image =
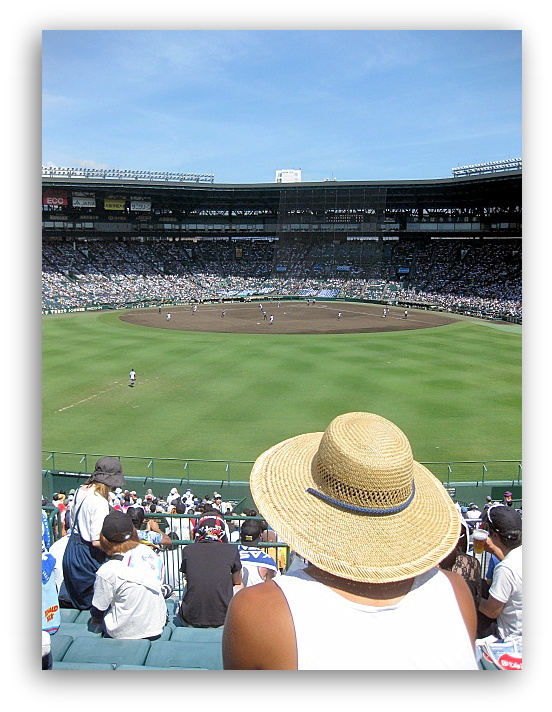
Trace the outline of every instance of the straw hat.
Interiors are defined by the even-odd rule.
[[[274,446],[259,456],[253,467],[250,478],[251,492],[260,513],[287,544],[320,569],[346,579],[364,582],[381,583],[404,580],[425,572],[437,565],[456,546],[460,532],[460,517],[451,498],[441,483],[429,470],[414,460],[408,439],[398,427],[386,419],[372,413],[354,412],[336,417],[324,432],[309,433],[290,438]]]

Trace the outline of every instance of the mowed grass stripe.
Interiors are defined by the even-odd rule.
[[[514,459],[521,458],[521,335],[466,321],[449,326],[401,333],[334,335],[246,335],[194,333],[142,328],[119,321],[117,313],[90,313],[43,319],[43,449],[132,456],[251,460],[274,443],[302,432],[322,430],[336,414],[353,410],[368,410],[390,418],[408,434],[416,459],[427,461]],[[128,372],[132,366],[138,373],[138,386],[128,388]]]

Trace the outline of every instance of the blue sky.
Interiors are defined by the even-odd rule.
[[[176,171],[214,174],[216,183],[273,183],[277,169],[301,169],[303,181],[340,180],[383,180],[449,177],[458,165],[522,157],[522,31],[392,30],[193,30],[189,31],[121,30],[49,30],[42,33],[42,165]]]

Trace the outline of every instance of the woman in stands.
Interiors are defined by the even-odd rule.
[[[71,510],[71,534],[63,558],[63,569],[64,581],[59,592],[60,606],[88,611],[91,607],[96,573],[106,557],[100,546],[100,534],[104,520],[109,512],[109,494],[111,489],[126,486],[120,461],[112,457],[103,457],[97,461],[94,472],[87,481],[76,492]]]

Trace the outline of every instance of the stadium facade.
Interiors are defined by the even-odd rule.
[[[42,187],[42,237],[66,240],[198,240],[312,240],[329,243],[357,240],[392,240],[421,237],[467,239],[520,239],[522,232],[522,170],[516,170],[429,180],[253,184],[225,184],[147,179],[140,179],[139,173],[128,172],[132,177],[96,178],[56,175],[43,168]]]

